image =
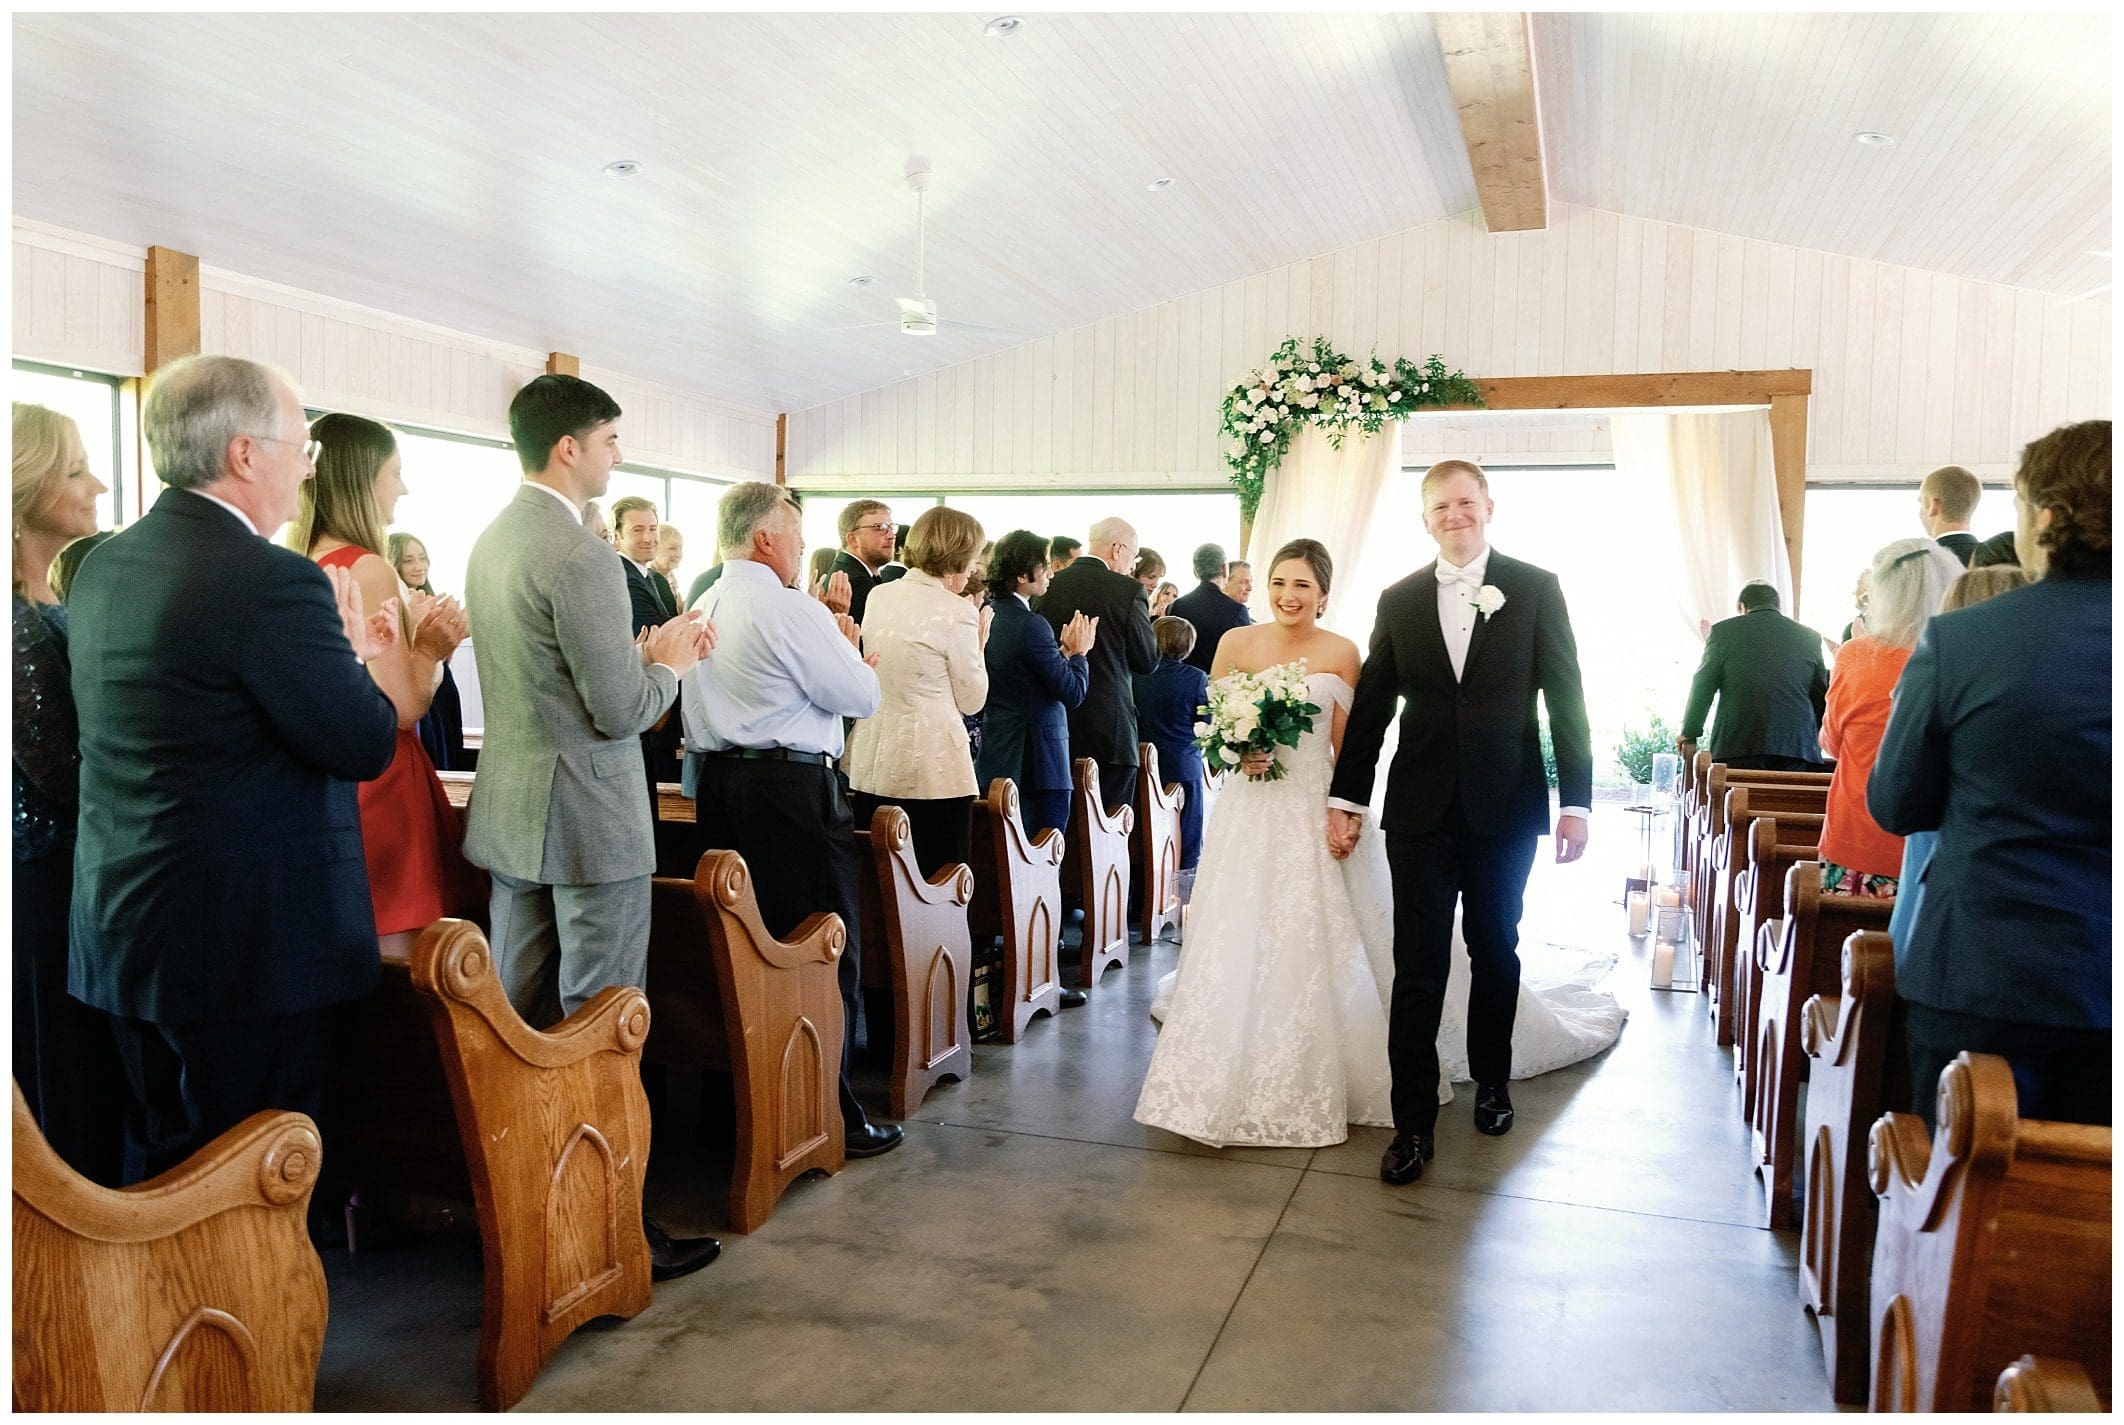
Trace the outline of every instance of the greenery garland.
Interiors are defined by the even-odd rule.
[[[1484,404],[1475,383],[1461,371],[1449,371],[1435,353],[1422,367],[1403,357],[1389,366],[1374,355],[1361,362],[1339,353],[1323,338],[1315,337],[1306,353],[1295,338],[1287,338],[1264,367],[1249,374],[1224,397],[1222,430],[1229,442],[1225,456],[1245,519],[1251,520],[1260,502],[1267,473],[1281,463],[1302,424],[1319,425],[1337,450],[1350,429],[1372,434],[1421,410],[1448,407],[1479,407]]]

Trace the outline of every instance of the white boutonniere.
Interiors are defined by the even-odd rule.
[[[1506,596],[1502,590],[1491,584],[1484,584],[1475,595],[1475,606],[1485,621],[1503,607],[1506,602]]]

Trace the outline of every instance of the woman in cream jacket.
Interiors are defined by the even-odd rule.
[[[899,805],[909,817],[917,862],[925,875],[967,858],[970,802],[978,789],[963,715],[980,711],[989,695],[984,649],[993,610],[968,603],[961,595],[984,538],[980,524],[964,512],[940,506],[923,513],[908,533],[906,577],[873,589],[863,622],[863,651],[875,659],[882,694],[878,712],[854,725],[843,761],[859,829],[868,829],[878,806]]]

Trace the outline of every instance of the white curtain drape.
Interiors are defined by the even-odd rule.
[[[1642,557],[1660,561],[1668,573],[1674,613],[1694,640],[1700,637],[1700,620],[1717,621],[1733,614],[1740,586],[1756,580],[1776,586],[1788,613],[1792,612],[1792,582],[1780,517],[1768,411],[1758,409],[1733,412],[1676,414],[1652,410],[1616,410],[1611,417],[1613,459],[1627,496],[1647,513]]]
[[[1316,426],[1302,428],[1282,463],[1268,475],[1246,549],[1254,573],[1254,591],[1249,606],[1257,622],[1268,621],[1268,561],[1281,546],[1294,538],[1311,537],[1325,545],[1335,566],[1326,624],[1343,630],[1336,613],[1362,608],[1367,625],[1379,590],[1372,586],[1365,555],[1368,529],[1377,517],[1381,494],[1400,462],[1401,429],[1391,424],[1372,437],[1351,431],[1337,451]]]

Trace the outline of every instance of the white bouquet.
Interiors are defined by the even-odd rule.
[[[1203,718],[1193,728],[1210,769],[1221,771],[1236,768],[1249,752],[1272,752],[1279,746],[1295,748],[1321,709],[1310,701],[1303,659],[1255,672],[1233,671],[1210,685],[1207,704],[1197,710]],[[1279,780],[1287,773],[1278,759],[1258,779]]]

